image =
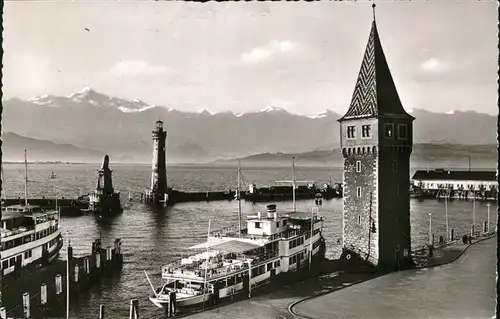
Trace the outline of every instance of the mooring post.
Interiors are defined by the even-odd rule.
[[[101,256],[99,252],[97,252],[96,255],[96,268],[100,268],[101,264]]]
[[[90,273],[90,265],[89,260],[86,256],[84,259],[84,269],[86,274],[89,275]]]
[[[24,318],[30,318],[30,298],[29,293],[24,293],[23,296],[23,308]]]
[[[129,319],[139,319],[139,308],[138,310],[139,303],[137,299],[132,299],[130,302],[130,310]]]
[[[107,246],[106,251],[106,261],[109,263],[112,259],[112,250],[111,246]]]
[[[4,307],[0,307],[0,319],[7,319],[6,310],[6,308]]]
[[[60,274],[59,274],[57,275],[56,275],[55,279],[56,291],[56,295],[60,295],[62,292],[62,278]]]
[[[104,319],[104,305],[100,305],[99,318],[100,319]]]
[[[79,279],[79,266],[76,264],[74,267],[74,282],[77,283],[78,283]]]
[[[47,287],[45,283],[42,283],[41,288],[40,294],[41,298],[41,305],[45,305],[47,302]]]

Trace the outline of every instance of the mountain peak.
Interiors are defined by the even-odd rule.
[[[270,105],[265,108],[259,111],[261,113],[278,112],[287,112],[287,111],[281,108]]]

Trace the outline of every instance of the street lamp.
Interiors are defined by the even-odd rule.
[[[445,198],[445,216],[446,232],[446,241],[450,240],[449,239],[449,231],[448,216],[448,212],[447,199],[447,195]]]
[[[430,212],[428,213],[429,219],[429,245],[431,246],[433,245],[432,230],[432,213]]]
[[[487,233],[491,232],[490,231],[490,203],[487,203]]]

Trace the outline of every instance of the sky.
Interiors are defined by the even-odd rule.
[[[279,107],[298,114],[313,115],[327,109],[340,113],[345,112],[349,105],[373,19],[371,2],[212,2],[204,3],[178,2],[5,2],[4,11],[3,69],[4,98],[18,97],[24,99],[43,94],[66,96],[87,87],[108,95],[128,99],[138,98],[148,103],[186,111],[208,110],[212,112],[231,111],[237,113],[256,111],[270,106]],[[376,21],[383,48],[404,107],[408,110],[419,108],[439,112],[475,110],[482,113],[497,114],[497,5],[495,1],[472,1],[378,1],[376,9]]]

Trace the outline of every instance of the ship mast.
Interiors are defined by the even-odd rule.
[[[25,168],[25,205],[27,208],[28,204],[28,191],[27,189],[28,179],[27,160],[27,156],[26,149],[24,150]]]
[[[241,218],[242,220],[241,211],[241,187],[240,182],[241,176],[240,178],[241,172],[240,160],[239,162],[238,160],[238,181],[237,194],[238,204],[239,222],[239,236],[241,239],[242,233],[242,225]]]
[[[209,254],[209,243],[210,233],[211,219],[209,219],[208,227],[207,242],[207,249],[206,251],[207,255],[206,260],[206,264],[204,276],[204,287],[203,300],[203,304],[202,308],[204,309],[205,300],[205,296],[207,293],[208,288],[207,285],[207,275],[209,268],[209,259],[210,261]]]

